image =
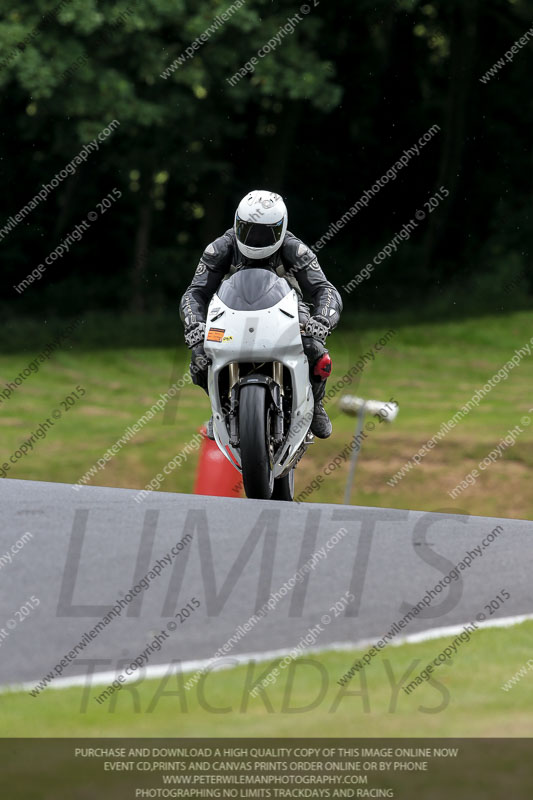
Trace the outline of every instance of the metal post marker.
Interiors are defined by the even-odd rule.
[[[367,411],[375,415],[379,415],[385,422],[392,422],[396,417],[400,407],[395,403],[391,404],[389,403],[371,400],[366,400],[354,396],[346,395],[341,398],[339,406],[341,410],[347,414],[357,416],[357,422],[355,432],[355,440],[357,443],[354,449],[350,464],[350,468],[344,495],[344,504],[349,505],[355,474],[356,467],[361,445],[358,439],[363,429],[365,415]]]

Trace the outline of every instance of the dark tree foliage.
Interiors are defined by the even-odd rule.
[[[373,265],[372,275],[344,299],[349,309],[394,309],[434,305],[442,310],[505,309],[527,304],[530,290],[533,186],[533,0],[311,0],[302,6],[286,0],[237,0],[232,11],[226,0],[0,0],[0,91],[2,96],[0,230],[4,315],[70,315],[92,309],[159,311],[175,308],[206,243],[232,225],[234,209],[241,196],[252,187],[281,191],[289,207],[289,228],[313,246],[433,125],[439,128],[431,140],[321,247],[318,258],[338,286],[345,285],[369,263]],[[114,119],[120,123],[100,146],[10,230],[10,221]],[[93,210],[99,216],[65,254],[48,263],[44,261]],[[411,219],[418,219],[416,230],[382,261],[372,261]],[[47,268],[21,292],[14,288],[42,264]],[[103,214],[98,204],[116,188],[121,194]],[[450,194],[433,209],[427,203],[442,186]],[[255,68],[239,80],[229,81],[255,56]],[[261,59],[256,55],[273,36],[276,46]]]

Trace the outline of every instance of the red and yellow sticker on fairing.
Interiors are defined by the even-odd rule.
[[[210,328],[207,335],[207,341],[221,342],[225,332],[225,329],[214,328]]]

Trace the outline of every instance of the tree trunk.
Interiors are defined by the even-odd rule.
[[[450,79],[445,122],[444,136],[437,187],[444,185],[450,192],[448,199],[436,212],[430,216],[425,248],[424,267],[429,268],[435,254],[443,240],[450,215],[460,182],[463,154],[465,148],[466,122],[470,99],[477,34],[478,12],[478,0],[469,0],[465,3],[460,0],[456,0],[453,10],[450,37]]]
[[[264,186],[255,188],[265,188],[283,194],[283,185],[290,155],[294,147],[294,142],[303,111],[303,105],[301,101],[293,101],[286,104],[280,116],[279,128],[276,136],[263,139],[263,144],[268,152],[268,156],[265,160],[262,179]]]
[[[200,224],[199,247],[198,258],[195,264],[190,266],[194,271],[196,264],[201,255],[203,248],[219,236],[233,224],[233,216],[234,210],[229,202],[230,198],[226,197],[222,203],[220,190],[207,190],[207,185],[213,186],[215,179],[213,175],[209,174],[202,184],[205,188],[205,192],[202,196],[204,211],[204,216]],[[227,205],[231,209],[229,215]]]
[[[65,229],[68,218],[72,213],[72,209],[75,205],[74,198],[76,188],[79,182],[81,169],[78,169],[75,173],[68,178],[64,186],[64,190],[61,196],[60,203],[60,211],[56,219],[55,227],[52,238],[54,241],[60,238]]]
[[[133,265],[131,275],[131,289],[130,310],[137,314],[141,314],[145,311],[144,294],[144,276],[148,255],[152,218],[152,206],[150,198],[143,201],[139,209],[138,224],[135,239]]]

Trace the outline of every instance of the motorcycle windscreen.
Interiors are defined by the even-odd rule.
[[[234,310],[260,310],[272,307],[292,291],[287,281],[279,277],[270,270],[254,268],[250,268],[241,270],[222,283],[216,294],[224,304]]]

